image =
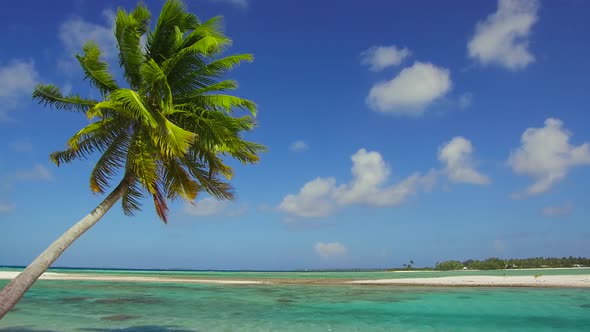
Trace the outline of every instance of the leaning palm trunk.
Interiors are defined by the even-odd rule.
[[[22,272],[7,285],[0,293],[0,320],[9,311],[14,307],[24,294],[35,282],[68,247],[102,218],[106,213],[123,195],[128,188],[128,179],[123,179],[115,189],[91,212],[85,217],[69,229],[55,241]]]

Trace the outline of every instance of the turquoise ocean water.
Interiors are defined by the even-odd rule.
[[[448,288],[324,285],[212,285],[169,283],[138,283],[41,280],[31,289],[12,312],[0,321],[0,331],[30,332],[79,331],[158,331],[177,332],[200,331],[491,331],[590,331],[590,289],[484,288]],[[373,272],[328,272],[319,274],[290,272],[170,272],[169,275],[240,279],[257,278],[322,278],[326,277],[348,279],[406,277],[424,277],[425,272],[409,273]],[[113,273],[151,275],[155,272],[121,271],[103,271],[100,273]],[[543,270],[543,274],[571,274],[577,271]],[[523,273],[530,274],[537,271],[494,271],[485,274]],[[7,280],[0,280],[0,287],[6,284]]]

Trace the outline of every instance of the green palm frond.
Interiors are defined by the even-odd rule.
[[[126,152],[128,148],[128,140],[129,138],[127,134],[123,132],[118,135],[110,144],[96,163],[90,175],[90,189],[94,192],[104,193],[109,184],[109,182],[116,173],[116,171],[124,166],[125,162]]]
[[[150,61],[145,62],[142,68],[142,75],[146,83],[146,87],[150,92],[151,96],[157,96],[164,95],[163,101],[167,109],[168,108],[172,107],[173,100],[172,96],[172,92],[167,80],[167,77],[158,64],[152,59],[148,60]]]
[[[232,112],[235,109],[241,109],[249,111],[252,115],[256,115],[257,107],[255,103],[249,100],[230,95],[217,94],[205,95],[198,93],[194,93],[191,95],[187,95],[177,98],[178,103],[191,103],[197,107],[209,110]]]
[[[122,114],[142,123],[146,126],[156,128],[158,125],[156,118],[150,108],[142,96],[133,90],[127,89],[118,89],[110,94],[110,100],[97,104],[94,108],[99,109],[103,108],[116,110]]]
[[[222,80],[224,81],[217,82],[196,90],[196,91],[193,92],[196,94],[204,94],[212,92],[225,91],[230,90],[234,90],[238,88],[238,84],[237,81],[233,80]]]
[[[195,27],[191,33],[190,33],[184,38],[183,47],[187,47],[193,44],[204,37],[208,36],[217,38],[222,43],[229,46],[231,44],[231,40],[223,32],[223,16],[217,16],[211,18]]]
[[[196,89],[202,88],[208,85],[216,83],[216,78],[213,78],[197,74],[201,69],[206,66],[205,62],[197,56],[185,57],[179,60],[172,66],[172,60],[163,63],[162,66],[167,76],[167,80],[174,95],[180,95],[192,92]]]
[[[187,58],[194,58],[199,59],[199,56],[209,56],[221,52],[226,47],[230,45],[230,41],[212,36],[205,36],[192,44],[181,49],[173,56],[163,61],[163,69],[166,74],[170,74],[177,65]],[[198,60],[194,62],[201,67],[205,64]]]
[[[220,180],[218,176],[219,170],[213,168],[212,166],[208,165],[206,161],[191,152],[183,158],[180,158],[179,160],[191,176],[198,181],[201,190],[203,190],[212,196],[219,199],[234,199],[234,189],[230,184],[222,180]],[[225,172],[230,171],[231,173],[231,168],[229,166],[223,165]]]
[[[146,7],[140,2],[136,7],[131,13],[132,18],[137,22],[137,31],[141,37],[143,35],[148,31],[151,17],[151,14],[147,7]]]
[[[253,55],[249,54],[238,54],[225,57],[211,62],[205,66],[199,69],[195,74],[199,76],[202,75],[207,76],[218,77],[222,75],[226,72],[231,70],[243,62],[253,62]]]
[[[132,174],[136,176],[140,184],[151,194],[156,194],[156,184],[158,180],[158,161],[154,152],[156,149],[151,142],[151,139],[146,131],[141,130],[137,130],[131,139],[126,159],[126,168],[125,173]]]
[[[118,122],[111,119],[107,119],[90,124],[81,130],[68,140],[68,149],[50,154],[50,160],[58,166],[65,163],[69,163],[77,159],[85,159],[95,152],[102,152],[107,149],[110,144],[118,135],[120,130],[122,130],[119,126]]]
[[[187,13],[184,5],[181,1],[175,0],[169,0],[164,5],[161,12],[153,32],[148,34],[147,45],[147,56],[160,64],[167,59],[173,51],[175,30],[177,26],[183,32],[189,29],[193,29],[199,24],[198,19],[194,15]]]
[[[182,166],[177,159],[168,159],[163,162],[163,175],[162,173],[165,191],[166,189],[168,199],[173,199],[179,196],[188,201],[192,201],[196,198],[198,193],[201,189],[199,185]]]
[[[156,147],[159,147],[161,155],[170,158],[179,157],[187,153],[192,144],[198,136],[192,132],[185,130],[162,116],[159,129],[156,135],[152,135],[152,139]]]
[[[125,215],[132,216],[136,212],[141,210],[141,200],[144,196],[143,191],[139,182],[136,177],[132,177],[129,179],[127,179],[128,183],[128,188],[124,194],[122,198],[122,207]]]
[[[144,31],[146,22],[150,17],[146,18],[146,13],[140,9],[135,11],[130,15],[123,10],[118,11],[115,27],[115,34],[119,49],[119,58],[121,66],[124,70],[124,74],[127,81],[131,87],[137,89],[141,87],[142,79],[140,72],[144,56],[140,44],[140,38]],[[139,18],[139,21],[135,18]]]
[[[255,128],[256,105],[253,101],[227,94],[238,87],[237,81],[226,79],[227,73],[241,63],[254,60],[251,54],[221,55],[231,44],[231,39],[224,34],[221,17],[215,17],[201,23],[196,16],[187,12],[181,0],[167,0],[151,32],[149,31],[151,14],[141,3],[132,11],[118,10],[115,27],[120,62],[128,88],[119,87],[95,43],[87,43],[78,59],[91,86],[99,91],[102,98],[98,101],[77,96],[63,96],[59,89],[52,85],[37,85],[32,97],[40,103],[59,109],[83,112],[91,122],[68,139],[66,150],[52,153],[49,158],[58,165],[87,157],[94,153],[101,153],[90,175],[90,187],[93,192],[104,193],[116,177],[121,176],[126,189],[122,197],[122,206],[126,216],[140,210],[143,197],[151,197],[157,214],[162,221],[167,222],[168,201],[179,197],[190,202],[195,200],[199,192],[204,191],[219,199],[232,199],[234,195],[233,187],[227,182],[233,177],[233,169],[226,163],[229,157],[248,165],[259,161],[258,154],[265,150],[265,146],[243,139],[242,134]],[[232,112],[240,109],[250,112],[247,116],[235,117]],[[144,49],[141,45],[143,35],[148,39]]]
[[[110,92],[118,88],[118,85],[108,70],[108,64],[104,61],[100,59],[101,52],[96,42],[90,41],[83,46],[84,55],[76,55],[77,58],[85,74],[85,77],[90,80],[91,85],[97,88],[101,93],[104,96]]]
[[[99,102],[91,99],[82,98],[77,95],[67,96],[63,96],[59,88],[53,85],[47,85],[39,84],[35,86],[32,96],[32,98],[45,106],[49,105],[59,110],[63,109],[70,111],[86,112]]]

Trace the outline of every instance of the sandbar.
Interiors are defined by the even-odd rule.
[[[474,275],[422,278],[405,278],[354,280],[332,279],[295,279],[287,278],[238,280],[230,279],[215,279],[160,276],[135,276],[82,273],[66,273],[46,272],[39,279],[47,280],[97,281],[120,282],[146,282],[179,283],[217,284],[238,285],[273,284],[299,284],[336,285],[340,284],[376,286],[380,285],[395,286],[421,286],[444,287],[519,287],[590,288],[590,275],[553,275],[521,276],[480,276]],[[18,271],[0,271],[0,279],[12,279],[18,275]]]

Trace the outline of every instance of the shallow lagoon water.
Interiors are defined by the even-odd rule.
[[[34,286],[12,312],[0,321],[0,331],[30,332],[79,331],[160,331],[177,332],[200,331],[492,331],[590,331],[590,290],[582,289],[486,288],[450,288],[326,285],[224,285],[65,281],[41,280]],[[2,280],[0,286],[5,285],[8,281]]]

